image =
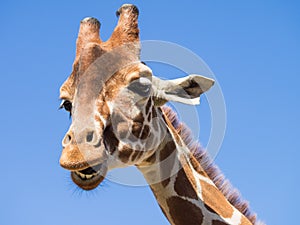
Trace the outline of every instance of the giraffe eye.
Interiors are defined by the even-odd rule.
[[[146,78],[142,77],[132,82],[128,87],[128,89],[137,94],[143,97],[148,97],[151,91],[152,84],[150,80]]]
[[[63,100],[59,108],[62,109],[63,107],[66,111],[71,112],[72,108],[72,103],[68,100]]]

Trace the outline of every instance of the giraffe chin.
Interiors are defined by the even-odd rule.
[[[71,174],[72,181],[79,187],[84,190],[88,191],[96,188],[104,179],[106,175],[107,171],[107,167],[101,164],[98,164],[98,165],[84,169],[85,170],[76,171],[72,171]]]

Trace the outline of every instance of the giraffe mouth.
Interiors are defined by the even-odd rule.
[[[103,164],[99,164],[91,167],[89,167],[83,170],[73,171],[71,173],[71,177],[74,183],[84,190],[91,190],[97,187],[104,179],[106,175],[107,171],[107,167]]]

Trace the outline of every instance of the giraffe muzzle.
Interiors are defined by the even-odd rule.
[[[74,130],[72,125],[69,130],[65,136],[62,142],[63,149],[60,161],[61,166],[69,170],[83,170],[89,167],[100,163],[106,160],[106,154],[102,138],[96,133],[94,129],[86,129],[82,132],[76,133],[72,130]]]

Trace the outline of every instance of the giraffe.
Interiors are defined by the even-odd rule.
[[[214,165],[207,154],[198,143],[192,143],[188,128],[180,122],[172,109],[164,105],[169,101],[174,101],[192,105],[198,104],[200,95],[209,90],[214,84],[214,80],[198,75],[193,74],[186,77],[173,80],[162,80],[154,76],[152,70],[144,63],[140,61],[140,47],[138,21],[139,10],[136,6],[129,4],[123,4],[117,12],[118,22],[110,38],[105,42],[100,39],[100,23],[97,19],[89,17],[81,20],[76,46],[76,53],[72,72],[60,89],[61,107],[71,114],[72,120],[70,127],[62,141],[63,150],[60,159],[60,165],[71,172],[71,178],[76,185],[85,190],[91,190],[97,187],[105,178],[107,172],[113,169],[134,165],[140,170],[148,183],[162,211],[170,223],[174,225],[220,225],[225,224],[241,225],[260,224],[256,219],[256,215],[250,211],[247,202],[243,201]]]

